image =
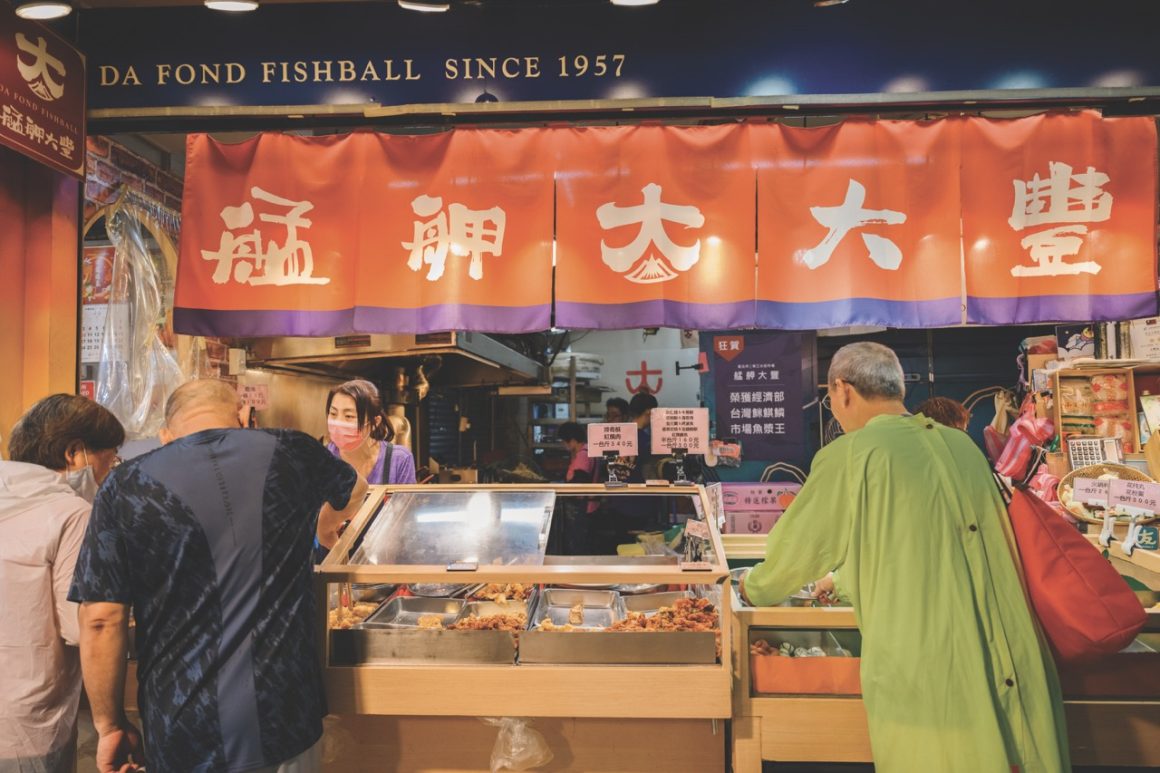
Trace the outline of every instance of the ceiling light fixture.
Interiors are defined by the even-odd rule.
[[[814,0],[813,5],[816,7],[828,7],[835,6],[847,3],[849,0]]]
[[[73,7],[66,2],[45,1],[24,3],[15,7],[15,12],[18,17],[31,20],[47,20],[61,18],[71,13]]]
[[[436,2],[429,0],[397,0],[399,7],[408,10],[430,13],[437,12],[444,12],[449,10],[450,4],[446,2]]]
[[[612,5],[630,7],[654,5],[660,1],[658,0],[611,0]]]
[[[204,5],[212,10],[235,13],[247,12],[256,10],[259,6],[258,0],[204,0]]]

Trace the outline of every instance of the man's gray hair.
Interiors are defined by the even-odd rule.
[[[859,342],[844,346],[835,353],[830,364],[828,381],[832,386],[838,378],[849,384],[864,398],[893,399],[902,400],[905,396],[905,374],[896,354],[886,346],[871,342]]]
[[[240,398],[235,387],[224,381],[217,379],[208,378],[193,380],[179,386],[168,398],[165,408],[165,421],[167,426],[172,426],[175,419],[193,407],[203,409],[210,407],[219,409],[223,415],[236,414],[241,406]]]

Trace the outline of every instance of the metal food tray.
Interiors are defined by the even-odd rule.
[[[590,622],[610,620],[608,624],[625,618],[625,600],[616,592],[549,589],[542,593],[529,620],[529,629],[520,636],[519,659],[521,664],[709,664],[716,663],[716,634],[712,632],[611,632],[603,630],[605,625],[594,626]],[[578,602],[584,603],[585,623],[571,631],[543,631],[537,627],[546,616],[555,624],[566,625],[571,608]],[[637,611],[644,611],[649,602],[633,602],[639,605]],[[653,594],[654,596],[681,597],[686,594]],[[655,610],[664,604],[654,604],[650,607]]]
[[[473,613],[479,616],[527,613],[528,602],[511,601],[504,605],[489,601],[479,602],[465,602],[460,599],[416,597],[395,598],[351,630],[331,630],[331,665],[386,665],[443,663],[474,664],[514,664],[519,633],[508,631],[476,630],[445,630],[449,626]],[[439,614],[445,629],[424,629],[418,627],[418,617],[425,614]]]
[[[527,615],[529,607],[529,602],[514,600],[509,600],[503,604],[489,600],[469,601],[464,606],[462,612],[455,622],[465,619],[473,614],[479,617],[487,617],[499,615],[514,615],[523,614]]]
[[[691,599],[695,595],[690,591],[677,591],[673,592],[652,593],[622,597],[622,603],[626,612],[634,612],[643,613],[647,616],[652,616],[663,607],[672,607],[679,599]]]
[[[617,592],[606,590],[569,590],[553,588],[542,591],[540,595],[533,614],[529,619],[529,628],[536,628],[546,617],[556,626],[572,625],[576,628],[602,630],[625,617],[621,596]],[[582,622],[573,624],[570,619],[573,610],[578,604],[582,606]]]
[[[361,628],[378,629],[419,628],[419,618],[426,615],[437,615],[444,628],[453,623],[462,612],[465,602],[460,599],[420,597],[396,597],[380,607],[360,624]]]

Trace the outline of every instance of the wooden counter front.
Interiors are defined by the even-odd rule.
[[[734,717],[731,736],[734,773],[760,773],[763,760],[785,762],[838,762],[865,763],[873,760],[864,705],[861,697],[813,696],[769,696],[752,694],[748,652],[751,628],[793,630],[856,629],[853,610],[829,608],[742,608],[735,613],[734,646]],[[1073,765],[1109,767],[1160,767],[1160,694],[1151,700],[1073,699],[1064,702]],[[1151,613],[1145,631],[1160,631],[1160,613]]]

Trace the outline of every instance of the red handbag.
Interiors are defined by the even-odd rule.
[[[1033,494],[1021,489],[1004,492],[1028,595],[1046,638],[1058,663],[1079,663],[1117,652],[1130,644],[1146,623],[1147,613],[1129,586],[1097,548],[1046,503]]]

